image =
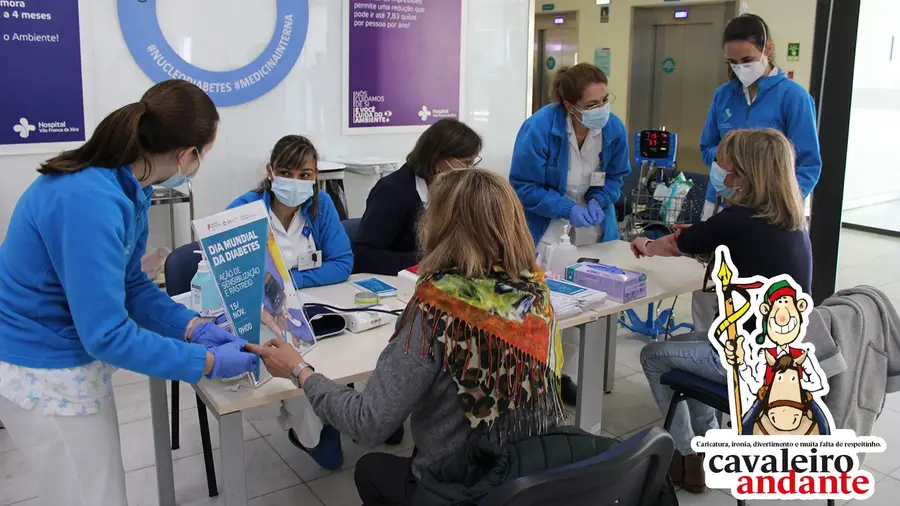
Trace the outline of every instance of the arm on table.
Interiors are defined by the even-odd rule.
[[[375,370],[370,377],[363,392],[358,392],[350,388],[338,385],[321,374],[311,374],[303,384],[303,388],[317,415],[338,429],[364,444],[374,445],[384,441],[401,425],[431,386],[441,370],[441,362],[429,356],[421,357],[418,351],[407,353],[405,347],[407,340],[399,337],[390,342],[378,359]],[[415,308],[409,308],[414,312],[407,317],[402,327],[396,328],[395,335],[412,332],[411,342],[420,342],[425,329],[422,312]]]

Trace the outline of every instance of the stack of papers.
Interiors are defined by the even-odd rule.
[[[557,320],[568,318],[579,315],[583,312],[600,306],[607,297],[606,293],[581,286],[564,280],[554,279],[547,279],[546,281],[551,291],[551,303]]]

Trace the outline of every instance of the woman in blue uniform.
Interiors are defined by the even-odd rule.
[[[42,504],[84,506],[127,503],[117,415],[110,375],[119,367],[160,378],[196,383],[204,376],[231,377],[255,369],[256,355],[241,351],[246,343],[169,299],[141,270],[141,258],[146,251],[151,185],[178,187],[197,172],[215,139],[219,117],[212,100],[200,89],[184,80],[159,82],[138,101],[108,114],[84,145],[43,162],[39,176],[18,201],[0,252],[0,415],[14,443],[31,464],[32,471],[53,483],[42,489]]]
[[[516,139],[509,179],[524,208],[527,222],[540,257],[545,251],[547,246],[558,242],[566,224],[572,225],[573,244],[577,246],[616,240],[619,236],[614,204],[620,195],[623,179],[631,170],[626,129],[622,121],[610,111],[610,97],[607,78],[601,69],[591,64],[581,63],[571,67],[560,67],[551,86],[553,103],[541,109],[525,121]],[[562,395],[566,404],[575,405],[575,385],[570,376],[576,372],[579,351],[577,337],[564,334],[565,362]]]
[[[724,184],[725,173],[716,162],[716,150],[721,139],[731,130],[753,128],[773,128],[784,134],[793,144],[796,154],[796,176],[804,199],[811,193],[819,177],[822,165],[819,147],[814,103],[809,93],[776,66],[774,45],[767,24],[757,15],[744,15],[730,21],[722,37],[731,80],[717,89],[713,98],[701,138],[701,149],[704,163],[711,167],[710,178],[703,215],[704,220],[713,213],[718,194],[724,198],[728,192]]]

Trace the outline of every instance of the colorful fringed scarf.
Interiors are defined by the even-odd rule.
[[[414,352],[418,343],[422,357],[435,354],[435,340],[443,345],[443,357],[433,357],[443,361],[443,369],[452,377],[458,388],[458,398],[473,429],[486,429],[498,437],[501,443],[515,441],[542,434],[563,422],[565,417],[560,398],[560,376],[563,364],[562,343],[550,303],[550,292],[541,273],[522,273],[520,282],[513,282],[501,268],[495,267],[490,277],[483,279],[466,278],[454,273],[439,274],[421,279],[409,307],[416,307],[424,314],[422,343],[411,342],[412,332],[394,337],[407,339],[406,352]]]

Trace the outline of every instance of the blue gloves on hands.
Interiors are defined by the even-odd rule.
[[[583,228],[591,226],[593,222],[591,215],[588,210],[580,205],[575,205],[571,210],[569,216],[569,221],[572,226],[576,228]]]
[[[605,214],[599,202],[595,199],[591,199],[588,203],[588,207],[587,208],[591,218],[592,225],[597,225],[602,224],[605,218]]]
[[[258,356],[252,353],[242,351],[243,344],[236,342],[229,342],[208,350],[214,355],[214,363],[211,371],[208,377],[231,378],[239,376],[247,372],[254,371],[257,366]]]
[[[226,331],[213,323],[209,322],[204,322],[197,325],[194,329],[191,336],[191,342],[205,346],[208,350],[228,343],[235,342],[241,350],[247,342],[239,337]]]

